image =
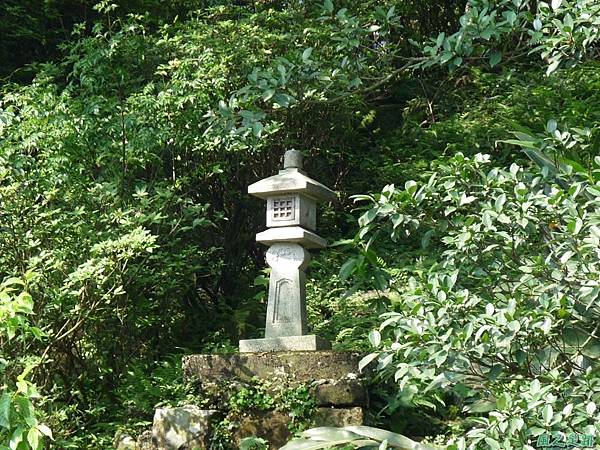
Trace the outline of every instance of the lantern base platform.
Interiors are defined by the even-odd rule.
[[[300,336],[286,336],[282,337],[244,340],[239,340],[239,349],[240,353],[253,353],[270,352],[293,351],[309,351],[330,350],[331,346],[330,342],[315,335],[302,335]]]

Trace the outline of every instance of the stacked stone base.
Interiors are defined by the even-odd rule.
[[[311,394],[317,406],[313,417],[315,426],[334,426],[363,425],[363,410],[367,405],[367,392],[357,373],[358,363],[361,357],[359,353],[326,351],[292,352],[247,353],[228,355],[194,355],[183,358],[183,368],[186,381],[195,381],[199,383],[201,391],[209,391],[224,383],[252,383],[257,379],[268,380],[275,386],[290,386],[309,385]],[[203,409],[193,405],[178,408],[163,408],[156,411],[152,430],[139,436],[136,448],[140,450],[161,450],[208,449],[210,445],[214,428],[223,415],[218,405],[210,405],[215,409]],[[237,446],[243,438],[253,436],[266,439],[272,449],[278,449],[292,437],[289,427],[292,419],[289,414],[275,410],[243,412],[233,433],[233,446]]]

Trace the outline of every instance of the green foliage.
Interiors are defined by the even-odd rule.
[[[587,179],[591,184],[600,181],[600,157],[593,155],[592,132],[589,128],[576,128],[559,130],[557,120],[551,119],[546,124],[546,133],[541,133],[536,136],[532,136],[522,132],[513,132],[517,138],[516,140],[505,140],[504,142],[521,146],[525,154],[535,163],[548,173],[553,175],[564,186],[568,185],[568,181],[561,178],[561,176],[575,176],[580,179]]]
[[[492,68],[504,61],[518,59],[530,54],[539,54],[547,65],[546,74],[551,74],[560,67],[570,67],[587,57],[593,57],[600,37],[598,14],[600,7],[595,0],[573,1],[554,0],[550,3],[525,0],[470,0],[464,14],[460,19],[460,30],[450,36],[441,33],[424,47],[425,59],[417,63],[417,67],[427,68],[436,65],[444,65],[454,70],[465,62],[483,60]]]
[[[52,440],[52,433],[49,427],[39,421],[39,412],[33,404],[40,396],[34,383],[30,381],[31,372],[37,367],[38,360],[25,353],[30,339],[40,339],[42,334],[40,330],[30,324],[29,316],[34,315],[34,306],[32,298],[24,289],[26,284],[24,280],[17,278],[4,279],[0,287],[0,450],[35,450],[42,449],[45,435]],[[12,355],[5,351],[11,342],[22,350],[19,354]],[[25,280],[30,282],[36,275],[32,273],[28,273]]]
[[[388,186],[371,200],[371,208],[360,218],[364,236],[387,234],[395,242],[409,238],[428,251],[424,254],[416,248],[412,265],[405,268],[407,283],[396,284],[399,298],[392,311],[383,315],[383,324],[369,335],[372,344],[380,350],[361,361],[361,368],[376,361],[379,376],[397,382],[397,397],[389,409],[408,404],[434,408],[444,404],[445,392],[453,392],[471,424],[465,438],[455,438],[455,448],[474,448],[484,442],[492,448],[526,448],[544,430],[596,433],[595,403],[600,402],[597,369],[593,362],[598,344],[595,329],[597,324],[599,223],[600,190],[596,186],[574,181],[565,189],[540,175],[513,164],[507,169],[489,168],[489,158],[479,154],[471,159],[460,155],[436,165],[430,177],[421,182],[408,181],[403,189]]]
[[[248,437],[243,439],[240,443],[240,450],[264,450],[268,448],[268,442],[261,438],[252,437]]]
[[[287,3],[274,2],[243,5],[177,2],[102,2],[96,4],[89,16],[96,21],[75,27],[57,62],[40,65],[34,82],[23,86],[3,85],[0,109],[0,262],[8,277],[34,270],[41,274],[29,286],[36,299],[38,326],[47,334],[47,343],[31,342],[27,352],[44,356],[38,375],[58,439],[64,448],[105,447],[106,429],[116,422],[144,422],[163,388],[171,395],[171,383],[152,384],[145,375],[174,350],[234,352],[239,337],[260,335],[265,307],[260,285],[251,286],[265,263],[252,235],[263,226],[264,214],[256,201],[240,195],[253,180],[275,173],[283,150],[295,145],[310,152],[311,175],[343,190],[369,143],[365,137],[372,116],[363,99],[402,72],[396,71],[395,52],[410,51],[402,30],[410,27],[411,38],[419,39],[425,31],[399,14],[416,7],[423,16],[427,7],[403,2]],[[372,324],[362,322],[372,304],[362,301],[363,315],[349,321],[348,304],[326,294],[315,302],[314,317],[333,316],[323,327],[338,335],[338,348],[356,347]],[[427,18],[430,27],[458,20],[460,1]],[[348,231],[348,223],[339,225],[332,208],[327,211],[332,231],[339,236]],[[339,334],[334,327],[338,319],[347,331]],[[114,405],[128,395],[127,409]],[[15,356],[17,349],[11,345],[5,352]],[[141,378],[137,388],[129,372]],[[379,159],[368,162],[374,173]]]
[[[264,226],[264,210],[244,193],[248,184],[277,171],[283,151],[293,146],[306,152],[310,175],[339,190],[341,203],[324,208],[320,229],[342,242],[356,230],[356,219],[348,210],[348,196],[394,182],[401,184],[441,155],[474,154],[485,148],[510,163],[514,157],[514,142],[506,143],[506,130],[515,130],[520,145],[529,142],[556,166],[579,163],[595,181],[598,63],[571,64],[593,56],[597,43],[597,5],[590,1],[539,2],[394,0],[281,2],[171,1],[140,0],[4,2],[0,7],[1,74],[28,63],[55,60],[20,70],[10,79],[23,81],[35,73],[32,83],[0,87],[0,265],[3,277],[21,277],[33,270],[40,274],[27,283],[35,300],[34,314],[7,321],[7,333],[21,333],[1,346],[11,384],[35,354],[41,357],[34,381],[48,397],[35,400],[47,415],[59,448],[108,448],[117,423],[135,430],[147,423],[155,404],[188,400],[174,352],[234,352],[239,338],[261,336],[265,308],[263,251],[254,243],[254,233]],[[349,248],[339,245],[316,256],[308,289],[310,318],[316,331],[332,340],[337,349],[365,349],[380,312],[397,309],[405,297],[388,289],[407,279],[415,253],[428,261],[430,250],[380,239],[369,240],[369,215],[358,256],[343,266]],[[260,409],[279,401],[294,415],[297,428],[307,425],[311,403],[301,389],[277,395],[250,388],[233,396],[230,407],[237,415],[245,406]],[[544,57],[555,77],[542,77],[529,53]],[[218,426],[224,437],[237,424],[231,416]],[[440,64],[468,68],[449,75],[436,69]],[[351,288],[351,274],[365,281],[359,290]],[[418,43],[426,41],[437,35],[421,55]]]
[[[588,167],[598,145],[598,137],[594,126],[600,118],[600,110],[597,96],[600,70],[597,62],[591,61],[562,72],[559,76],[545,77],[540,71],[532,70],[522,73],[521,69],[507,68],[501,74],[489,73],[479,68],[465,69],[462,74],[441,81],[425,80],[422,88],[414,91],[414,98],[407,102],[402,111],[404,121],[397,126],[382,131],[376,146],[377,152],[382,159],[372,165],[381,164],[379,170],[369,174],[383,185],[392,183],[401,184],[410,179],[414,172],[428,170],[429,162],[443,155],[451,156],[458,151],[470,156],[482,151],[491,154],[500,165],[526,159],[524,154],[515,153],[515,147],[505,144],[510,131],[544,141],[551,147],[543,150],[553,159],[557,156],[567,158],[572,166],[578,164]],[[580,129],[591,129],[591,137],[579,136],[586,148],[577,145],[567,149],[546,130],[547,121],[554,117],[562,132]],[[355,192],[369,192],[369,187],[357,186]]]
[[[108,25],[131,14],[143,16],[148,25],[156,27],[166,22],[170,22],[177,16],[185,17],[190,12],[224,2],[211,0],[205,1],[173,0],[117,0],[113,1],[79,0],[5,0],[0,5],[0,34],[3,38],[0,47],[0,86],[5,78],[11,81],[28,82],[35,76],[38,64],[61,57],[61,49],[69,43],[73,29],[90,30],[94,23],[100,21]]]
[[[247,416],[260,418],[270,411],[282,412],[290,416],[288,427],[292,433],[300,432],[312,425],[316,404],[309,385],[295,385],[288,383],[284,380],[264,380],[254,379],[249,383],[242,383],[230,380],[224,382],[218,386],[204,386],[198,399],[204,407],[218,408],[222,415],[221,419],[215,424],[211,440],[211,448],[228,450],[234,448],[233,433],[239,428],[241,420]],[[265,444],[266,440],[253,436],[243,438],[241,446],[259,449]]]
[[[338,269],[347,255],[347,250],[341,252],[340,247],[334,246],[326,253],[319,254],[311,264],[310,269],[311,279],[307,280],[307,310],[308,322],[312,327],[313,332],[329,340],[335,350],[360,350],[369,351],[369,346],[366,337],[368,333],[378,322],[378,315],[385,311],[385,300],[376,292],[353,292],[350,282],[337,275]]]

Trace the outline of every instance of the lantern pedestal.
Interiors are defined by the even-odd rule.
[[[252,339],[239,341],[239,349],[240,353],[254,353],[269,352],[292,351],[306,351],[331,350],[331,344],[326,340],[314,335],[301,335],[299,336],[287,336],[274,338]]]

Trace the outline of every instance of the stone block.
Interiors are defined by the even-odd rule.
[[[317,383],[311,390],[316,402],[320,406],[367,406],[368,402],[367,390],[361,381],[357,379],[344,379],[331,382]]]
[[[252,436],[257,437],[261,437],[269,442],[269,448],[274,450],[278,449],[287,443],[293,436],[289,429],[289,425],[291,421],[289,414],[278,411],[268,411],[266,412],[254,412],[247,414],[240,420],[238,429],[236,431],[234,437],[235,444],[239,446],[239,444],[243,438]],[[318,408],[315,415],[315,427],[331,426],[338,427],[363,424],[363,409],[358,407],[340,409],[328,408]]]
[[[160,408],[155,411],[152,433],[152,439],[154,443],[159,450],[191,450],[196,448],[205,449],[209,443],[209,434],[211,430],[211,421],[214,415],[218,411],[212,410],[204,410],[192,405],[182,406],[184,407],[172,408]]]
[[[191,355],[183,357],[183,365],[184,377],[186,381],[196,379],[203,383],[216,383],[236,380],[248,382],[254,377],[265,379],[284,377],[297,384],[321,380],[357,379],[358,363],[363,355],[357,352],[315,351],[299,352],[280,352],[246,353],[223,355]]]
[[[246,437],[257,437],[262,438],[268,441],[270,449],[278,449],[284,445],[293,437],[288,427],[291,420],[289,414],[284,413],[277,411],[265,411],[263,412],[254,412],[247,414],[239,421],[239,425],[234,434],[234,442],[238,448],[242,439]]]
[[[320,427],[342,427],[354,425],[362,425],[364,420],[363,410],[361,407],[341,408],[336,408],[330,407],[328,408],[318,408],[314,418],[316,424]]]
[[[287,351],[307,351],[328,350],[332,347],[329,342],[315,335],[303,335],[299,336],[287,336],[281,337],[244,340],[239,340],[240,353],[246,353],[274,352]]]

